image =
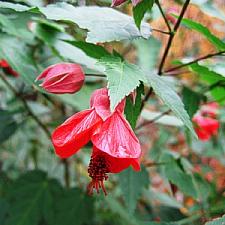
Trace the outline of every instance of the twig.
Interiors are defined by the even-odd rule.
[[[152,32],[153,31],[161,33],[168,35],[170,35],[170,32],[163,31],[155,28],[152,28]]]
[[[200,61],[214,56],[225,56],[221,54],[225,53],[225,51],[219,51],[219,52],[208,54],[204,56],[198,58],[194,60],[187,63],[183,64],[180,65],[169,69],[163,72],[166,73],[171,72],[175,70],[177,70],[181,68],[185,67]]]
[[[20,99],[28,113],[34,120],[42,129],[45,133],[47,137],[51,140],[51,134],[50,132],[44,123],[43,124],[41,120],[39,120],[39,119],[32,111],[25,98],[19,93],[17,91],[8,81],[4,75],[0,73],[0,76],[2,80],[7,86],[14,94],[16,96]]]
[[[190,0],[186,0],[184,4],[180,14],[174,27],[173,32],[171,32],[168,40],[167,45],[164,52],[160,65],[159,64],[158,74],[161,75],[163,70],[163,67],[165,63],[165,61],[167,57],[174,38],[176,32],[179,27],[185,12],[186,12],[186,10],[190,2]]]
[[[158,75],[162,75],[163,71],[164,64],[169,52],[173,39],[176,32],[179,27],[180,24],[186,10],[190,2],[190,0],[186,0],[186,2],[184,4],[180,14],[174,27],[173,31],[172,32],[170,26],[167,28],[170,29],[170,34],[165,50],[159,66],[158,73]],[[143,108],[146,101],[147,103],[148,98],[149,98],[153,91],[152,88],[150,88],[142,102],[141,111]],[[165,21],[165,22],[167,21],[168,25],[169,23],[165,16],[163,12],[160,4],[158,0],[156,0],[156,4],[157,4],[162,14]]]
[[[165,115],[169,113],[171,111],[169,110],[166,111],[157,116],[153,119],[142,123],[138,126],[137,126],[135,130],[139,130],[139,129],[144,127],[145,126],[149,125],[155,122],[161,118]]]
[[[155,1],[159,9],[162,16],[169,31],[170,33],[172,31],[171,27],[165,15],[161,6],[159,2],[159,0],[157,0]]]

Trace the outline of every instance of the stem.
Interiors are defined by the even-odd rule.
[[[16,96],[20,99],[28,113],[33,119],[42,129],[45,133],[47,137],[51,140],[51,134],[50,132],[44,123],[43,124],[41,120],[39,120],[39,119],[32,111],[25,98],[19,93],[17,91],[8,81],[4,75],[0,73],[0,76],[2,80],[6,85],[14,94]]]
[[[208,54],[204,56],[198,58],[194,60],[184,64],[182,64],[178,66],[172,68],[165,71],[164,72],[166,73],[171,72],[175,70],[177,70],[181,68],[185,67],[200,61],[214,56],[218,56],[220,55],[225,56],[221,54],[225,53],[225,51],[219,51],[219,52]]]
[[[64,179],[66,187],[69,188],[70,186],[70,176],[69,167],[69,163],[67,159],[62,159],[61,163],[62,162],[64,166]]]
[[[156,4],[157,4],[164,19],[167,25],[170,32],[170,34],[165,50],[161,61],[159,67],[158,71],[158,75],[162,75],[163,71],[163,68],[171,46],[174,36],[177,30],[178,29],[183,17],[186,10],[190,2],[190,0],[186,0],[186,1],[184,4],[180,14],[174,27],[173,31],[172,32],[170,25],[169,27],[169,23],[164,14],[160,4],[158,0],[156,0]],[[147,93],[143,101],[142,102],[141,111],[143,108],[146,101],[147,103],[148,98],[149,98],[153,91],[152,86]]]
[[[170,33],[172,30],[168,20],[167,19],[160,4],[159,1],[160,0],[157,0],[155,1],[159,9],[162,16],[169,31]]]
[[[158,74],[161,75],[162,73],[166,58],[167,58],[170,48],[172,44],[172,42],[174,38],[175,34],[179,27],[185,13],[188,6],[190,2],[190,0],[186,0],[184,4],[180,14],[174,27],[173,32],[172,31],[168,40],[167,45],[164,52],[161,62],[159,66]]]
[[[163,31],[155,28],[152,28],[152,32],[153,31],[161,33],[168,35],[170,35],[170,32]]]
[[[138,130],[144,127],[145,126],[146,126],[153,123],[161,118],[165,115],[169,113],[170,111],[171,110],[166,110],[168,111],[163,112],[159,115],[157,116],[153,119],[142,123],[138,126],[137,125],[136,130]]]
[[[103,74],[85,74],[85,76],[89,77],[87,76],[92,77],[101,77],[105,78],[107,76]]]

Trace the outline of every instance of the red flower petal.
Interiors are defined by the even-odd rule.
[[[106,88],[101,88],[103,89],[98,89],[92,93],[90,101],[90,106],[95,108],[99,116],[101,116],[102,119],[105,120],[111,115],[110,106],[110,102],[108,94],[108,89]],[[123,113],[125,106],[125,99],[118,104],[115,110],[115,111],[119,111],[119,112]]]
[[[90,109],[88,110],[82,111],[72,116],[63,123],[63,124],[56,128],[52,135],[52,140],[55,150],[56,154],[60,156],[61,158],[65,158],[69,157],[74,154],[90,140],[93,133],[100,125],[102,121],[100,117],[97,114],[94,109]]]
[[[91,154],[95,155],[102,154],[103,158],[104,156],[107,162],[109,167],[109,173],[118,173],[126,169],[130,166],[132,166],[135,171],[140,171],[140,164],[137,158],[120,158],[114,157],[98,149],[97,147],[93,146],[93,153]]]
[[[99,132],[92,137],[92,141],[95,146],[102,151],[116,158],[127,158],[125,159],[134,158],[139,158],[141,153],[141,149],[139,141],[132,130],[130,126],[121,113],[119,113],[116,111],[103,123],[101,128]]]

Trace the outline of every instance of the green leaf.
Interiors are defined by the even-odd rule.
[[[178,187],[183,193],[196,199],[198,198],[196,188],[194,184],[193,179],[191,175],[184,172],[180,166],[179,164],[179,160],[177,160],[169,153],[166,152],[161,156],[160,161],[165,163],[165,166],[163,166],[163,171],[165,176],[170,182]]]
[[[20,177],[12,186],[10,192],[10,198],[13,203],[10,207],[10,212],[5,225],[38,225],[43,219],[48,220],[48,218],[53,217],[51,213],[58,201],[56,197],[60,195],[62,190],[60,185],[54,180],[49,180],[44,172],[38,171],[31,171]]]
[[[212,34],[208,29],[208,28],[204,26],[201,24],[189,19],[183,18],[181,24],[186,26],[190,29],[194,30],[200,33],[205,36],[208,40],[209,41],[219,50],[225,50],[225,42],[224,42],[217,37]]]
[[[93,216],[94,212],[93,210],[94,208],[94,203],[93,198],[87,195],[82,193],[80,189],[76,188],[75,188],[68,191],[63,195],[59,198],[58,205],[56,202],[56,212],[55,216],[54,221],[51,225],[69,225],[74,224],[78,225],[87,224],[91,224],[91,220]]]
[[[225,87],[223,86],[217,85],[215,85],[219,82],[223,82],[225,81],[225,77],[222,75],[210,70],[206,67],[198,64],[199,63],[196,63],[189,66],[189,68],[193,71],[199,76],[201,80],[207,83],[211,86],[216,86],[210,89],[210,93],[211,93],[215,100],[222,104],[225,102],[224,95],[225,97]]]
[[[30,8],[24,5],[20,4],[16,4],[8,2],[0,2],[0,8],[12,9],[13,10],[20,12],[26,11],[30,9]]]
[[[90,43],[88,43],[80,41],[65,41],[72,45],[80,49],[87,55],[93,58],[100,59],[101,57],[108,56],[111,54],[105,50],[106,49],[101,46]]]
[[[136,123],[139,115],[141,111],[141,108],[142,98],[141,98],[144,93],[144,86],[142,82],[136,90],[136,94],[135,103],[133,103],[132,98],[128,96],[126,99],[125,113],[127,121],[128,121],[133,129],[136,127]]]
[[[35,79],[38,74],[30,51],[26,45],[20,40],[16,38],[6,35],[0,34],[0,58],[4,58],[10,65],[20,76],[27,84],[32,85]]]
[[[136,207],[137,201],[140,197],[144,188],[147,188],[150,182],[149,179],[149,175],[145,167],[142,167],[141,172],[134,172],[132,168],[128,168],[128,169],[124,171],[119,174],[120,181],[119,185],[120,185],[125,202],[126,205],[130,214],[132,214],[134,211]]]
[[[184,104],[188,114],[189,114],[190,118],[192,118],[195,113],[196,113],[199,108],[199,105],[201,101],[201,95],[199,93],[195,92],[188,88],[189,87],[184,86],[182,91],[183,101]]]
[[[225,216],[224,214],[221,218],[217,218],[213,220],[206,223],[205,225],[224,225],[225,223]]]
[[[2,26],[2,30],[8,34],[12,35],[21,39],[25,42],[32,44],[34,41],[34,37],[30,31],[28,29],[27,24],[27,20],[30,19],[30,15],[27,13],[28,14],[22,13],[18,14],[15,14],[13,18],[9,18],[11,17],[8,15],[0,14],[0,23]]]
[[[180,98],[177,94],[171,87],[172,86],[168,85],[166,81],[161,77],[155,74],[152,74],[148,76],[149,84],[150,84],[154,91],[162,100],[175,114],[184,124],[190,131],[194,137],[195,136],[197,139],[197,136],[194,130],[188,114],[184,108],[184,105]]]
[[[138,30],[133,20],[133,18],[117,11],[111,8],[103,7],[91,6],[75,7],[69,4],[65,3],[57,3],[59,4],[49,5],[46,7],[39,7],[40,10],[48,19],[69,21],[77,24],[80,28],[88,30],[87,37],[86,41],[93,43],[104,42],[117,41],[137,38],[140,37],[148,38],[151,34],[151,29],[148,23],[142,23],[141,27],[141,31]]]
[[[137,26],[139,30],[140,28],[141,22],[146,12],[152,8],[154,3],[154,0],[144,0],[142,1],[136,5],[133,9],[133,15],[135,22],[136,26]]]
[[[4,198],[0,198],[0,221],[1,225],[4,225],[5,223],[6,218],[8,213],[10,209],[9,204]]]
[[[111,110],[115,110],[114,109],[117,105],[124,97],[129,95],[140,83],[140,81],[146,82],[146,79],[144,74],[143,73],[136,65],[127,63],[126,61],[122,61],[122,59],[118,57],[104,57],[99,60],[99,64],[103,66],[104,66],[106,76],[107,76],[108,81],[108,85],[110,98]]]

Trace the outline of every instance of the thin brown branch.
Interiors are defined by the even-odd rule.
[[[225,53],[225,51],[219,51],[219,52],[208,54],[204,56],[198,58],[194,60],[184,64],[178,65],[180,66],[173,67],[165,71],[164,72],[164,73],[168,73],[179,69],[190,65],[198,62],[202,60],[216,56],[225,56],[221,54]]]
[[[28,113],[33,119],[42,129],[45,133],[47,137],[51,140],[51,134],[47,127],[46,126],[33,112],[27,102],[25,98],[13,87],[4,75],[0,73],[0,76],[2,80],[6,85],[14,94],[16,96],[20,99],[24,106],[24,107]]]
[[[162,59],[159,66],[158,73],[160,75],[162,74],[163,68],[167,57],[171,46],[174,38],[174,36],[179,27],[187,8],[190,2],[190,0],[186,0],[183,6],[180,14],[174,27],[173,32],[172,31],[168,40],[167,45],[164,52]]]
[[[159,0],[156,0],[155,2],[157,5],[164,20],[167,27],[170,33],[172,30],[168,20],[167,19],[161,6],[159,2]]]
[[[152,28],[152,32],[153,31],[161,33],[168,35],[170,35],[170,32],[163,31],[155,28]]]
[[[166,110],[168,111],[163,112],[159,115],[154,118],[154,119],[147,121],[146,121],[142,123],[138,126],[137,126],[135,130],[138,130],[142,128],[155,122],[161,118],[165,115],[169,113],[170,111],[171,110]]]
[[[85,74],[85,76],[90,77],[100,77],[105,78],[107,76],[103,74]]]

